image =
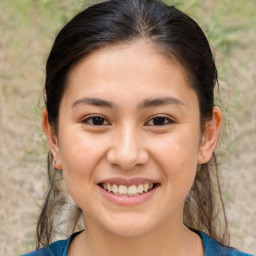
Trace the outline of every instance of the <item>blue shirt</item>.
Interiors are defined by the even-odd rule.
[[[204,256],[254,256],[237,250],[233,248],[228,248],[221,245],[215,240],[213,239],[205,233],[201,231],[197,231],[197,232],[200,236],[203,242],[204,250]],[[47,247],[42,248],[33,252],[23,255],[24,256],[67,256],[67,253],[70,242],[76,235],[80,233],[80,232],[76,233],[75,233],[65,240],[60,240],[53,243]]]

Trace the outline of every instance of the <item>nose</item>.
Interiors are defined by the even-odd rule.
[[[129,127],[123,127],[119,132],[115,134],[113,141],[111,142],[111,146],[107,154],[107,158],[108,162],[112,165],[117,165],[124,170],[129,170],[137,165],[141,165],[146,164],[149,158],[148,153],[144,146],[144,141],[140,137],[138,133],[133,129]]]

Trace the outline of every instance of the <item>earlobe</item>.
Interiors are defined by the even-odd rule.
[[[214,150],[216,146],[221,126],[222,120],[222,116],[220,108],[216,106],[214,106],[212,110],[212,119],[208,121],[205,122],[205,127],[200,146],[198,156],[198,164],[203,164],[208,162],[211,158]]]
[[[62,169],[60,154],[59,145],[57,137],[52,127],[49,122],[48,118],[48,114],[46,109],[43,109],[42,112],[42,128],[47,138],[48,144],[54,159],[54,167],[57,169]]]

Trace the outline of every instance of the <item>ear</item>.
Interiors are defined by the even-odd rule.
[[[50,149],[53,156],[54,162],[53,164],[56,169],[62,169],[62,165],[61,162],[59,145],[57,137],[52,127],[49,122],[48,118],[48,114],[46,109],[43,109],[42,114],[42,128],[47,138],[48,144]]]
[[[203,164],[208,162],[211,158],[214,150],[216,146],[221,126],[222,120],[222,116],[220,108],[216,106],[214,106],[212,110],[212,119],[208,121],[206,121],[205,126],[204,132],[202,136],[201,142],[198,155],[198,164]]]

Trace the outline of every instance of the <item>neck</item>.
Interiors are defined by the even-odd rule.
[[[131,256],[129,255],[138,256],[169,256],[176,255],[174,256],[193,255],[203,255],[203,249],[202,242],[199,236],[184,226],[183,224],[177,225],[166,225],[160,229],[155,229],[147,234],[136,237],[121,237],[109,232],[101,227],[97,227],[97,225],[87,225],[87,229],[75,238],[69,251],[69,255],[84,256]]]

